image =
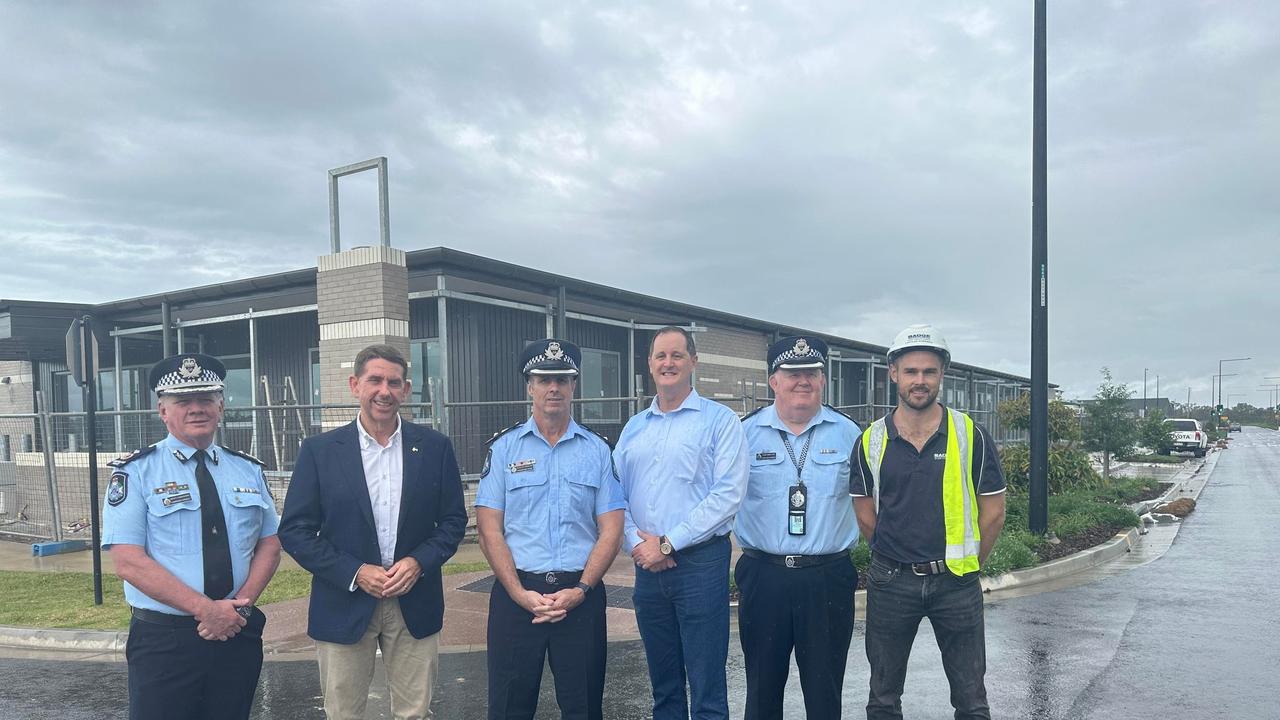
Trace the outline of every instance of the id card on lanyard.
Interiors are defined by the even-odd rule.
[[[809,432],[809,436],[802,449],[798,461],[786,431],[778,430],[789,458],[796,471],[797,479],[797,484],[789,487],[787,494],[788,534],[794,536],[802,536],[806,534],[807,500],[807,491],[802,477],[802,473],[813,438],[812,427]]]

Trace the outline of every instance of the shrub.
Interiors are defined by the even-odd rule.
[[[1102,479],[1093,468],[1086,453],[1071,447],[1051,447],[1049,453],[1048,483],[1050,495],[1099,486]],[[1000,452],[1002,469],[1009,488],[1025,493],[1029,487],[1030,462],[1029,448],[1026,444],[1006,445]]]
[[[1035,565],[1040,561],[1034,549],[1042,540],[1024,529],[1006,529],[997,540],[982,570],[983,575],[994,576],[1014,570]]]
[[[860,575],[865,573],[869,567],[871,558],[871,552],[866,538],[860,537],[858,542],[850,551],[850,555],[854,565]]]

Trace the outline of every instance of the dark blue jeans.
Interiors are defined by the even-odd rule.
[[[977,572],[959,578],[949,573],[917,577],[909,568],[879,556],[873,556],[867,575],[866,651],[871,671],[867,719],[902,718],[901,701],[910,653],[921,618],[929,617],[941,654],[943,667],[950,685],[950,697],[956,719],[991,719],[984,682],[985,668],[985,644],[982,593]]]
[[[636,567],[634,603],[638,627],[645,647],[654,700],[653,720],[726,720],[728,716],[726,677],[729,631],[728,589],[730,546],[728,538],[724,537],[705,545],[676,554],[676,567],[655,574]],[[686,678],[690,692],[686,697]]]

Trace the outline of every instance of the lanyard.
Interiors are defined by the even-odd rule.
[[[814,434],[811,427],[807,432],[808,437],[801,451],[799,460],[797,461],[794,451],[788,437],[788,433],[780,429],[779,432],[792,465],[795,467],[797,475],[797,481],[800,486],[805,485],[801,475],[806,462]]]

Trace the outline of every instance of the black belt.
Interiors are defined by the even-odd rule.
[[[137,620],[153,624],[171,627],[190,628],[195,628],[199,622],[192,616],[177,615],[146,609],[131,607],[133,617]]]
[[[719,535],[687,547],[674,550],[672,554],[677,556],[682,553],[691,552],[727,539],[727,535]]]
[[[794,569],[801,568],[813,567],[827,564],[848,556],[848,552],[840,552],[818,555],[774,555],[750,548],[743,548],[742,553],[751,558]]]
[[[534,573],[521,570],[517,570],[518,577],[523,581],[538,582],[553,586],[574,587],[581,579],[582,571],[551,571],[543,573]]]
[[[917,563],[901,562],[890,559],[880,555],[876,555],[874,559],[887,564],[907,570],[918,576],[926,576],[946,573],[950,571],[945,560],[937,560]]]

